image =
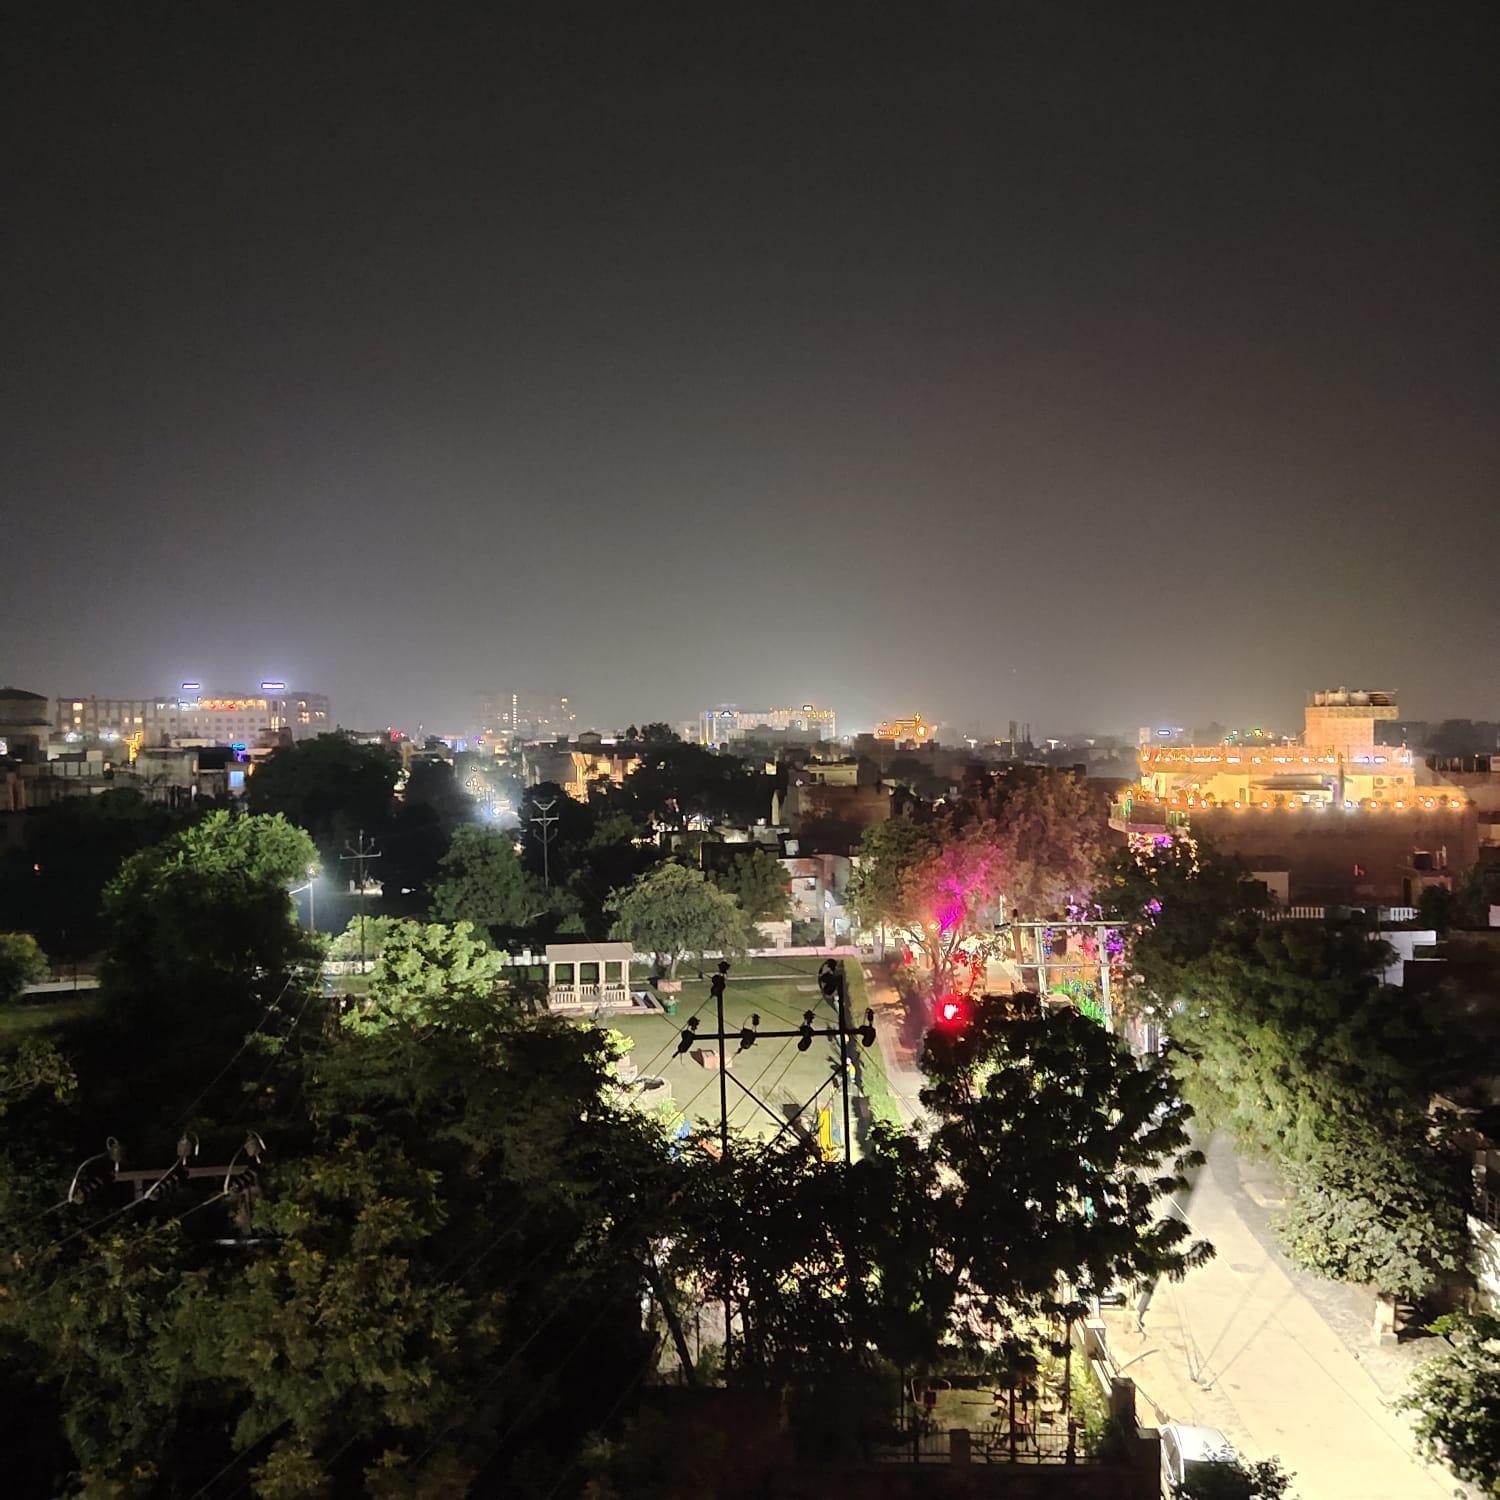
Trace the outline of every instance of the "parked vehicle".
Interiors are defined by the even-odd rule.
[[[1170,1423],[1159,1427],[1161,1467],[1162,1500],[1176,1500],[1184,1481],[1205,1469],[1235,1461],[1236,1454],[1227,1436],[1215,1427]]]

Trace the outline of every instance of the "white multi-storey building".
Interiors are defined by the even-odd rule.
[[[254,693],[204,692],[199,682],[183,682],[176,696],[120,699],[78,695],[58,697],[55,722],[58,732],[85,740],[135,739],[139,745],[159,745],[170,742],[203,741],[215,744],[253,746],[263,740],[289,733],[294,740],[308,737],[333,728],[329,698],[324,694],[291,690],[283,682],[267,680]]]

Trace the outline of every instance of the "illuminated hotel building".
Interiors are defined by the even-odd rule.
[[[1311,694],[1301,743],[1248,742],[1207,745],[1142,745],[1139,781],[1118,797],[1111,811],[1110,826],[1136,843],[1156,841],[1188,828],[1263,877],[1281,876],[1284,902],[1413,907],[1424,890],[1436,885],[1450,888],[1479,857],[1479,817],[1469,791],[1416,759],[1409,748],[1375,744],[1375,724],[1397,717],[1392,693],[1339,689]]]
[[[254,746],[260,741],[287,733],[294,739],[309,737],[333,728],[328,697],[323,694],[290,690],[280,681],[264,681],[255,693],[204,692],[199,682],[184,682],[175,697],[158,696],[144,699],[115,699],[76,695],[57,698],[57,731],[84,740],[132,740],[138,745],[159,745],[170,742],[206,741],[212,744]]]
[[[1376,745],[1374,723],[1397,718],[1394,694],[1340,689],[1313,693],[1305,711],[1305,729],[1301,744],[1143,745],[1140,750],[1140,783],[1131,796],[1134,803],[1176,809],[1260,811],[1280,810],[1397,811],[1463,808],[1467,801],[1462,791],[1415,762],[1410,748]]]

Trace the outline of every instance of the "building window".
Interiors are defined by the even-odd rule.
[[[573,986],[575,967],[572,963],[558,963],[553,966],[553,984],[557,986]]]
[[[605,979],[607,983],[618,983],[622,981],[623,975],[623,965],[621,961],[607,961],[604,966]]]
[[[600,967],[597,962],[586,962],[579,965],[579,980],[581,984],[599,984]]]

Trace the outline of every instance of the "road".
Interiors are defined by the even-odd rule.
[[[1450,1474],[1417,1458],[1406,1421],[1390,1407],[1390,1393],[1400,1385],[1389,1359],[1371,1345],[1366,1354],[1338,1335],[1294,1273],[1252,1227],[1255,1219],[1241,1191],[1233,1156],[1222,1141],[1210,1144],[1209,1161],[1180,1203],[1193,1231],[1215,1244],[1216,1258],[1177,1285],[1162,1283],[1144,1318],[1144,1334],[1135,1331],[1133,1311],[1106,1314],[1109,1343],[1118,1365],[1138,1384],[1141,1422],[1169,1419],[1218,1427],[1249,1458],[1279,1457],[1294,1477],[1297,1500],[1447,1500],[1467,1492]]]

